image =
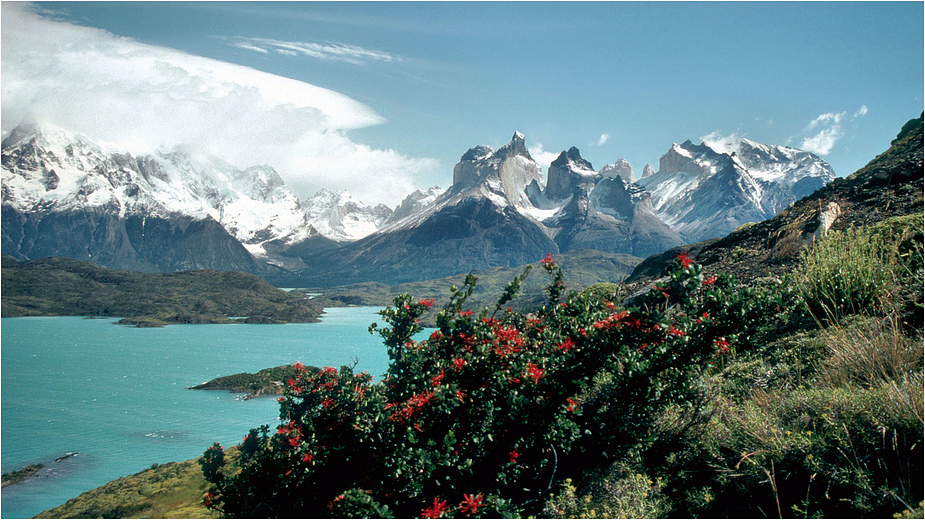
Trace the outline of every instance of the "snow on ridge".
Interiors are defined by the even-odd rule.
[[[268,166],[255,166],[242,170],[216,157],[195,153],[182,147],[136,156],[123,152],[110,150],[79,135],[52,126],[32,127],[21,126],[9,133],[4,140],[3,185],[7,188],[3,203],[24,211],[33,211],[41,205],[47,212],[89,208],[105,208],[123,217],[130,214],[167,217],[178,214],[200,219],[211,217],[243,244],[255,247],[265,240],[281,239],[288,240],[310,232],[297,200],[276,172]]]

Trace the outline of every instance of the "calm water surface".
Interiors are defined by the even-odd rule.
[[[278,424],[278,404],[273,397],[244,401],[227,392],[187,390],[191,386],[219,376],[256,370],[300,361],[307,365],[340,367],[358,360],[357,371],[367,370],[378,380],[387,368],[388,357],[379,337],[367,333],[370,322],[382,322],[376,307],[327,309],[321,323],[280,325],[174,325],[162,328],[142,329],[115,325],[113,319],[93,320],[75,317],[7,318],[0,320],[2,385],[0,389],[0,459],[3,473],[37,462],[47,467],[37,478],[4,488],[0,494],[0,515],[4,518],[30,517],[111,480],[149,468],[153,464],[197,458],[213,441],[228,446],[237,444],[250,427]],[[68,452],[78,455],[55,462]]]

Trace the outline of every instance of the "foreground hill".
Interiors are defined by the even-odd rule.
[[[238,272],[223,272],[211,270],[193,271],[166,274],[134,272],[102,268],[88,262],[56,257],[20,262],[4,254],[2,266],[2,317],[67,315],[124,317],[123,322],[142,326],[175,323],[229,323],[239,321],[250,323],[316,322],[322,307],[302,297],[280,290],[254,275]],[[242,320],[231,320],[230,317],[247,317]]]

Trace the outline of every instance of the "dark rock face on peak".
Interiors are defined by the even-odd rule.
[[[308,261],[313,267],[300,273],[302,283],[307,286],[327,286],[369,281],[377,281],[391,284],[432,279],[489,267],[503,266],[512,267],[537,261],[549,253],[559,252],[556,244],[534,223],[510,206],[500,207],[488,198],[465,197],[452,204],[446,204],[415,224],[385,230],[331,252],[315,256]]]
[[[454,169],[454,184],[430,205],[406,216],[375,234],[336,250],[305,260],[313,268],[301,272],[304,285],[327,285],[370,280],[391,283],[414,281],[463,273],[476,269],[504,266],[509,267],[537,261],[547,255],[577,249],[595,249],[605,252],[644,256],[681,244],[680,237],[654,215],[650,198],[641,186],[627,183],[619,176],[610,177],[597,173],[576,147],[564,151],[549,169],[550,186],[544,187],[539,177],[539,169],[527,151],[523,135],[516,132],[510,143],[497,150],[482,146],[472,148],[464,154]]]
[[[591,163],[582,158],[578,149],[574,147],[561,153],[549,166],[547,178],[546,197],[552,201],[562,201],[574,195],[577,190],[585,190],[585,195],[593,189],[594,183],[602,177],[595,172]]]
[[[544,196],[549,201],[565,201],[564,205],[551,217],[543,221],[561,250],[594,249],[609,252],[646,256],[680,244],[682,239],[654,214],[649,196],[641,186],[627,183],[619,176],[611,177],[594,171],[593,166],[581,157],[578,149],[573,147],[563,153],[549,166],[548,183]]]

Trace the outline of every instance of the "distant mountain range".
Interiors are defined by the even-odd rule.
[[[658,172],[647,164],[641,179],[623,158],[596,171],[575,147],[562,152],[549,168],[544,179],[520,132],[498,151],[484,145],[469,149],[455,167],[452,187],[413,192],[395,209],[383,205],[369,206],[347,194],[324,190],[300,202],[271,166],[257,166],[241,169],[221,160],[180,148],[139,156],[105,148],[80,136],[55,127],[19,126],[2,141],[2,252],[21,260],[55,255],[91,261],[103,266],[150,272],[208,268],[250,272],[282,285],[327,285],[370,280],[393,283],[442,277],[474,269],[528,264],[547,254],[586,249],[645,257],[681,244],[723,235],[743,224],[768,219],[790,203],[835,179],[831,167],[812,153],[742,140],[733,153],[718,152],[705,144],[675,143],[660,160]]]

